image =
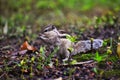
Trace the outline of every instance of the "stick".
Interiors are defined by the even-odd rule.
[[[96,63],[98,63],[93,61],[94,60],[90,60],[88,61],[80,62],[73,64],[63,64],[59,65],[60,67],[65,66],[65,67],[70,66],[78,66],[84,64],[88,64],[93,62]]]

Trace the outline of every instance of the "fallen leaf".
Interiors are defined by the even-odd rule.
[[[29,45],[27,41],[26,41],[21,45],[20,49],[23,50],[28,50],[35,51],[36,49],[36,48],[30,45]]]

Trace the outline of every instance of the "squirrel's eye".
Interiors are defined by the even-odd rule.
[[[49,30],[44,30],[44,32],[47,32]]]

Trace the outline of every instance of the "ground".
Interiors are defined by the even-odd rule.
[[[119,4],[119,0],[115,0],[116,4],[112,4],[113,2],[112,1],[108,3],[107,1],[100,0],[99,2],[95,1],[94,3],[90,0],[86,1],[82,1],[83,5],[79,3],[76,5],[76,1],[72,0],[69,0],[66,5],[66,1],[60,0],[56,2],[52,1],[51,2],[47,1],[36,1],[28,0],[25,2],[22,0],[20,2],[16,2],[13,0],[6,2],[8,1],[1,0],[1,5],[0,10],[3,12],[0,12],[1,16],[0,17],[1,24],[0,22],[0,73],[0,79],[5,80],[22,80],[20,79],[27,80],[34,80],[38,79],[45,80],[51,80],[55,79],[62,80],[60,79],[67,80],[99,80],[104,79],[119,80],[120,78],[120,59],[119,55],[117,51],[120,41],[120,13],[119,11],[120,9],[118,5]],[[45,28],[43,27],[49,24],[53,24],[54,25],[59,29],[64,31],[71,35],[76,37],[77,41],[84,40],[96,39],[98,38],[103,40],[103,46],[100,48],[96,50],[91,50],[85,53],[80,53],[76,55],[72,56],[73,60],[64,64],[64,62],[59,61],[57,58],[53,57],[53,56],[57,50],[56,47],[52,52],[51,50],[46,48],[47,45],[43,44],[43,42],[37,37],[39,37],[39,33]],[[52,3],[49,6],[48,3]],[[77,5],[80,5],[80,9]],[[108,4],[108,7],[104,6]],[[100,6],[96,5],[98,4],[102,6]]]

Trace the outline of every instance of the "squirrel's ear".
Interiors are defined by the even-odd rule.
[[[52,29],[55,29],[56,28],[53,24],[52,27]]]

